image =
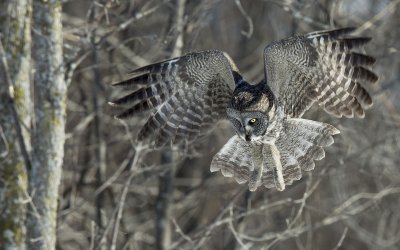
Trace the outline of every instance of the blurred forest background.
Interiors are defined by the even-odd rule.
[[[400,0],[394,0],[157,0],[102,0],[94,1],[62,0],[62,27],[64,79],[67,87],[65,141],[56,219],[56,249],[400,249],[400,243],[400,48]],[[316,163],[316,169],[282,192],[260,188],[254,193],[247,192],[247,185],[240,185],[219,173],[211,174],[209,168],[212,157],[233,133],[229,124],[222,124],[209,138],[199,141],[185,151],[154,151],[142,147],[135,142],[135,135],[146,119],[146,113],[123,124],[112,116],[118,111],[108,106],[107,102],[121,95],[120,90],[111,87],[111,83],[121,80],[135,68],[193,51],[216,49],[228,52],[249,82],[257,82],[264,77],[262,52],[267,43],[290,36],[325,29],[349,26],[358,27],[357,34],[374,38],[366,47],[366,52],[378,59],[374,69],[381,79],[372,86],[366,86],[374,101],[374,106],[366,112],[365,119],[339,119],[329,116],[315,106],[305,117],[332,124],[341,130],[341,134],[335,137],[335,143],[326,150],[326,158]],[[6,17],[11,8],[0,8],[0,18]],[[13,121],[0,119],[2,130]],[[35,78],[40,69],[31,72],[31,82]],[[7,157],[0,151],[0,166]],[[0,195],[5,187],[0,177]],[[32,27],[33,41],[38,31]],[[3,30],[3,46],[7,49]],[[28,148],[28,154],[32,155],[35,151]]]

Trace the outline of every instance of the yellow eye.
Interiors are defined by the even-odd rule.
[[[252,118],[249,122],[250,124],[254,124],[257,120],[256,118]]]

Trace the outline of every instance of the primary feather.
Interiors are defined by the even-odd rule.
[[[302,36],[298,36],[275,42],[266,47],[264,53],[266,79],[281,105],[285,107],[285,112],[291,117],[301,117],[306,110],[315,102],[329,113],[338,117],[364,117],[366,109],[372,106],[372,99],[362,85],[376,82],[378,78],[369,68],[376,61],[372,57],[355,52],[354,50],[359,48],[371,39],[364,37],[351,37],[350,34],[355,28],[347,28],[334,30],[315,32]]]
[[[169,143],[178,144],[182,142],[187,143],[206,133],[211,125],[225,115],[226,106],[231,97],[234,86],[234,81],[231,70],[237,67],[231,61],[222,51],[208,51],[206,52],[188,54],[182,57],[169,60],[140,68],[132,72],[132,77],[124,81],[114,84],[116,86],[121,86],[128,90],[140,85],[139,89],[111,103],[112,105],[124,107],[124,111],[115,117],[119,119],[126,119],[146,110],[153,110],[147,121],[139,132],[138,140],[151,142],[157,147],[162,147]]]

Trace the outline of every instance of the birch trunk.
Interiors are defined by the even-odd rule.
[[[32,134],[32,168],[30,178],[30,192],[33,204],[28,214],[28,249],[55,249],[56,235],[57,206],[58,192],[62,170],[62,166],[64,151],[66,107],[66,96],[67,88],[64,80],[63,51],[61,14],[61,1],[53,0],[33,0],[33,56],[35,63],[34,89],[35,95],[35,122]]]
[[[27,174],[21,145],[18,140],[19,136],[23,137],[26,148],[29,148],[29,136],[27,136],[31,117],[30,106],[31,108],[30,87],[30,67],[31,37],[30,33],[31,27],[31,4],[30,0],[22,0],[18,1],[0,1],[0,10],[4,10],[5,15],[0,16],[1,45],[2,45],[0,69],[0,189],[0,249],[25,249],[25,242],[26,230],[25,226],[27,183]],[[18,121],[18,126],[23,129],[18,132],[16,121]],[[14,116],[16,111],[18,118]],[[9,95],[13,93],[13,97]]]

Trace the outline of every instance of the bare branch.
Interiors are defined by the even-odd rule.
[[[135,156],[133,160],[129,171],[131,173],[130,174],[124,185],[118,205],[117,210],[117,212],[114,224],[111,243],[110,248],[111,250],[115,250],[118,236],[120,222],[122,217],[123,209],[123,208],[125,204],[126,197],[128,193],[128,189],[131,183],[134,174],[133,170],[138,167],[138,163],[140,159],[141,156],[142,158],[142,152],[145,148],[140,144],[136,146]]]
[[[8,155],[9,151],[9,147],[7,139],[5,136],[2,126],[0,124],[0,137],[2,141],[2,143],[4,146],[4,151],[0,153],[0,158],[4,158]]]
[[[343,232],[340,238],[338,243],[335,247],[335,248],[332,249],[337,250],[341,247],[346,236],[348,231],[348,228],[346,227]]]
[[[240,1],[241,0],[235,0],[235,3],[237,6],[242,15],[244,16],[248,24],[248,31],[243,31],[242,29],[242,34],[248,38],[248,39],[251,38],[251,37],[253,33],[253,22],[251,18],[246,12],[243,7]]]

